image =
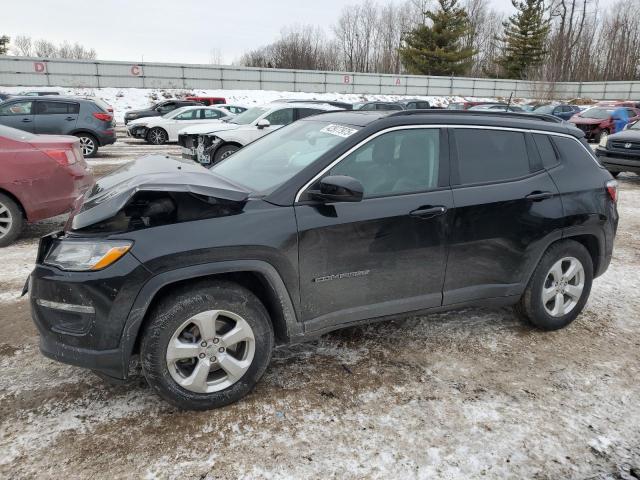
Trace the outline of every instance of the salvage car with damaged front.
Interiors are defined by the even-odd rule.
[[[595,158],[579,130],[540,117],[506,113],[435,111],[333,112],[299,120],[256,141],[207,170],[193,161],[159,156],[143,158],[98,181],[74,209],[64,230],[43,238],[28,286],[32,316],[39,331],[43,355],[118,379],[128,378],[133,357],[139,357],[145,379],[165,400],[185,409],[207,409],[229,404],[248,394],[265,372],[275,347],[311,339],[336,329],[367,322],[474,306],[514,306],[517,314],[538,329],[553,330],[568,326],[584,309],[593,280],[609,268],[617,225],[617,183]]]

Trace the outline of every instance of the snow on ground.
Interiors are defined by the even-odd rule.
[[[266,104],[279,99],[332,100],[343,101],[351,103],[376,100],[385,101],[394,101],[409,97],[400,95],[384,95],[362,94],[284,92],[276,91],[244,90],[158,89],[118,88],[69,88],[57,87],[53,88],[37,88],[43,91],[53,90],[65,95],[82,95],[95,96],[103,99],[114,108],[117,123],[123,123],[125,111],[146,108],[158,101],[170,98],[190,96],[224,97],[229,104],[236,104],[248,107]],[[468,97],[450,96],[410,96],[410,98],[417,98],[429,101],[431,105],[445,107],[451,102],[463,101]],[[0,87],[4,92],[16,94],[27,89],[26,87]],[[478,98],[483,101],[494,101],[494,98]]]

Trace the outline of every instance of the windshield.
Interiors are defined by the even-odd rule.
[[[230,181],[256,193],[267,193],[293,177],[299,172],[319,158],[320,156],[352,134],[357,132],[357,127],[340,125],[317,121],[299,121],[280,129],[245,147],[211,168],[212,172]]]
[[[270,109],[263,107],[253,107],[240,114],[233,118],[230,122],[235,124],[244,125],[250,124],[256,120]]]
[[[173,118],[191,108],[190,106],[188,106],[184,107],[178,108],[167,113],[161,116],[164,118],[167,119]]]
[[[551,105],[544,105],[539,107],[538,107],[534,110],[536,113],[547,114],[552,114],[555,108],[555,106]]]
[[[582,118],[596,119],[606,119],[610,117],[613,111],[608,109],[598,108],[592,108],[580,114]]]

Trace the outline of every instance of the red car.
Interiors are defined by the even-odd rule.
[[[202,97],[192,96],[190,97],[186,97],[185,100],[199,102],[206,106],[211,106],[219,104],[226,104],[226,99],[222,97]]]
[[[18,237],[25,221],[32,222],[59,215],[71,210],[76,200],[94,183],[94,179],[84,159],[78,138],[70,136],[38,135],[0,125],[0,247],[6,246]]]
[[[615,124],[614,113],[618,108],[623,108],[627,111],[628,123],[632,123],[640,119],[640,109],[629,107],[594,107],[578,113],[569,119],[569,121],[585,132],[587,139],[590,140],[600,141],[601,136],[616,133],[621,129],[616,129]]]

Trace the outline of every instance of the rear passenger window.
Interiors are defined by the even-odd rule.
[[[562,159],[582,159],[588,162],[595,162],[599,164],[595,157],[591,155],[587,148],[591,148],[585,146],[578,141],[570,138],[553,136],[552,140],[558,151]]]
[[[489,130],[455,129],[455,142],[457,150],[457,180],[454,172],[454,184],[468,184],[500,181],[525,176],[531,173],[524,134],[519,132]]]
[[[36,113],[40,115],[70,114],[77,114],[79,111],[79,104],[75,103],[57,102],[48,102],[40,101],[36,103],[37,107]]]
[[[548,135],[533,134],[534,141],[540,154],[543,166],[547,169],[551,168],[558,164],[559,159],[555,150]]]
[[[299,108],[301,109],[297,109],[298,113],[298,119],[301,119],[310,116],[315,115],[321,112],[322,111],[317,109],[303,108]]]

